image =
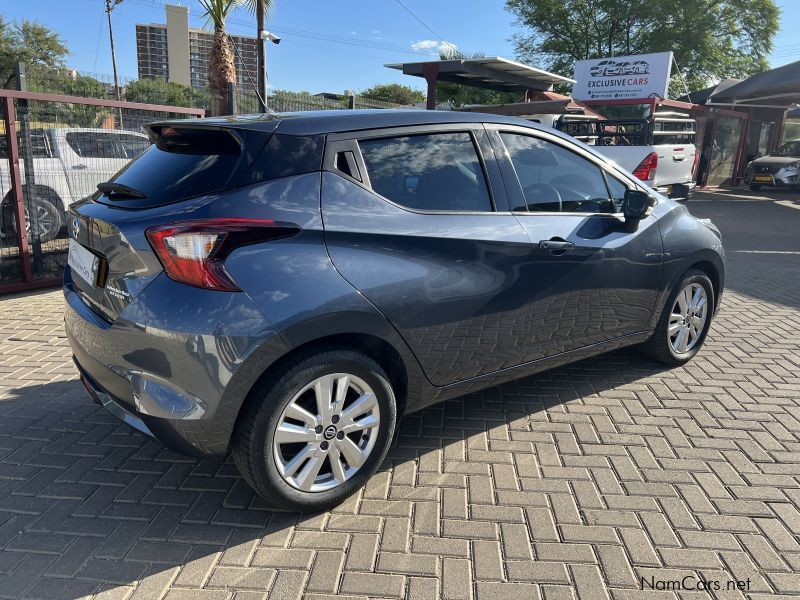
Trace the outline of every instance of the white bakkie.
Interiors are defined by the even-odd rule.
[[[27,164],[32,167],[34,189],[32,193],[25,189],[26,213],[32,211],[35,215],[32,224],[26,214],[29,227],[36,230],[28,233],[44,243],[55,238],[64,224],[63,219],[69,205],[94,193],[98,183],[106,181],[149,146],[150,142],[146,135],[137,131],[94,128],[32,128],[29,137],[19,135],[20,153],[19,168],[23,181],[27,181],[25,170]],[[2,196],[2,233],[9,233],[12,219],[11,202],[11,180],[8,160],[1,160],[8,156],[8,149],[0,145],[0,192]],[[26,143],[30,143],[30,148],[25,150]]]
[[[538,115],[528,118],[558,129],[582,141],[608,157],[651,187],[664,194],[679,200],[686,200],[696,185],[695,176],[699,152],[696,146],[696,121],[681,112],[656,112],[653,119],[613,119],[603,120],[593,116],[568,114]]]

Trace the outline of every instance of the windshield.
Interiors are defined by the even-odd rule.
[[[777,156],[788,157],[800,157],[800,141],[794,141],[786,143],[779,147],[776,153]]]

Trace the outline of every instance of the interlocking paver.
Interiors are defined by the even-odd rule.
[[[239,478],[230,458],[186,459],[124,427],[90,402],[76,377],[61,323],[62,299],[58,290],[0,298],[0,597],[14,598],[95,595],[99,598],[316,598],[341,597],[557,599],[564,598],[671,598],[675,593],[640,591],[640,577],[668,579],[685,575],[751,580],[750,597],[788,597],[800,593],[800,281],[798,277],[800,210],[766,201],[714,200],[688,204],[698,216],[711,215],[722,229],[728,253],[727,291],[704,350],[687,366],[668,370],[643,360],[632,350],[623,350],[438,405],[406,418],[384,465],[359,494],[329,513],[304,516],[270,511]]]

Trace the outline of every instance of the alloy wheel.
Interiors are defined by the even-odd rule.
[[[46,238],[53,228],[53,216],[49,210],[43,206],[36,206],[35,211],[36,219],[34,225],[36,234],[32,236],[32,226],[29,211],[27,207],[25,209],[25,226],[29,239],[37,237],[41,239]]]
[[[674,352],[678,354],[684,354],[691,351],[698,343],[703,333],[706,323],[708,311],[708,296],[704,287],[697,283],[691,283],[680,291],[670,314],[668,333],[669,340]]]
[[[336,373],[319,377],[302,388],[290,401],[281,414],[274,434],[273,453],[280,476],[292,487],[305,492],[320,492],[335,488],[354,476],[364,464],[374,448],[380,427],[380,409],[374,392],[366,382],[352,374]]]

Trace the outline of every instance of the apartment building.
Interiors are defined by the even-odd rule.
[[[139,78],[156,78],[178,83],[200,89],[207,86],[207,72],[214,35],[211,31],[189,27],[189,8],[184,6],[166,5],[166,23],[136,24],[136,33],[138,73]],[[257,85],[257,42],[255,37],[233,35],[230,40],[233,48],[239,88],[244,92],[254,92]]]

